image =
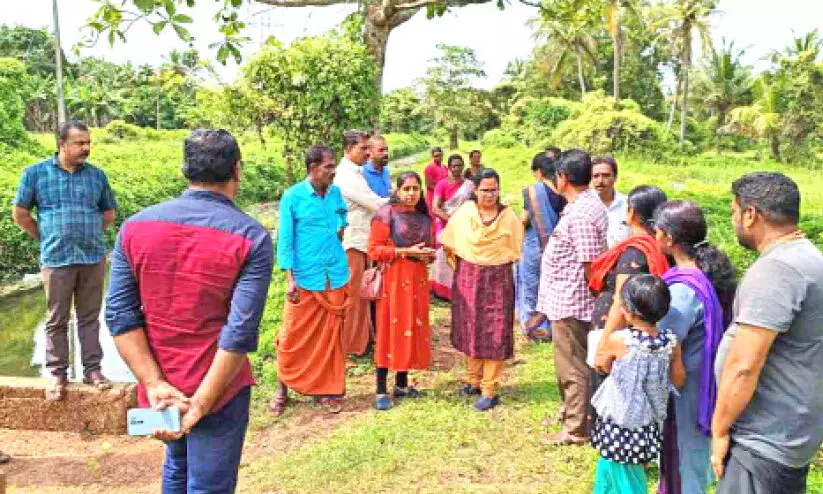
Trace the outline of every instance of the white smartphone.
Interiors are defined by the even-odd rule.
[[[127,412],[127,433],[131,436],[148,436],[158,430],[167,430],[173,432],[178,432],[181,430],[180,417],[180,408],[173,406],[162,410],[157,410],[149,408],[141,408],[129,409]]]

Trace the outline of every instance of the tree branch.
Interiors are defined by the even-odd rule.
[[[358,0],[255,0],[256,2],[274,6],[285,7],[321,6],[328,6],[348,3],[357,4]]]
[[[407,2],[401,2],[394,5],[395,10],[402,10],[415,9],[431,5],[443,5],[447,7],[460,7],[470,5],[482,4],[491,2],[493,0],[416,0],[412,0]]]

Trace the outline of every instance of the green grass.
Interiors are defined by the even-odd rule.
[[[39,370],[31,365],[34,343],[34,330],[42,319],[46,309],[45,296],[42,289],[34,289],[16,295],[0,298],[0,320],[2,324],[0,331],[0,375],[23,376],[38,376]]]

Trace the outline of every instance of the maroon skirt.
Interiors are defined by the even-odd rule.
[[[451,339],[453,346],[461,352],[472,358],[502,360],[513,357],[514,343],[513,335],[515,290],[512,264],[493,266],[480,266],[458,258],[452,287],[452,316]]]

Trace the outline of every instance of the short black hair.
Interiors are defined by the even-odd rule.
[[[360,130],[352,129],[354,130],[348,130],[344,132],[343,137],[344,149],[348,150],[357,144],[362,140],[367,140],[372,136],[367,132]]]
[[[322,145],[314,145],[309,147],[306,153],[305,163],[307,172],[308,172],[315,166],[321,164],[325,155],[330,155],[334,156],[334,152],[332,148]]]
[[[482,154],[480,150],[475,149],[475,150],[470,151],[469,156],[470,158],[474,156],[474,154],[477,154],[482,156]]]
[[[432,155],[437,152],[441,153],[442,155],[443,151],[441,147],[433,147],[431,150],[430,154]]]
[[[542,153],[538,153],[532,158],[531,167],[532,172],[540,171],[544,178],[554,179],[556,175],[556,168],[552,159],[543,152]]]
[[[461,154],[453,154],[448,157],[447,164],[447,166],[451,166],[451,162],[454,160],[458,160],[459,159],[465,166],[465,162]]]
[[[661,278],[650,274],[640,274],[630,277],[624,284],[621,291],[621,300],[624,310],[640,318],[647,323],[655,324],[663,318],[668,312],[671,301],[671,297],[668,286]]]
[[[235,165],[241,160],[241,152],[237,141],[228,131],[221,129],[217,130],[211,129],[198,129],[193,131],[185,141],[184,148],[184,163],[182,171],[184,175],[190,182],[212,184],[225,183],[233,178]]]
[[[579,149],[573,149],[562,152],[556,163],[557,174],[562,174],[567,181],[573,186],[588,186],[591,181],[592,169],[592,162],[589,154]]]
[[[64,142],[67,140],[69,132],[72,130],[79,130],[85,132],[89,132],[89,128],[83,121],[77,120],[68,120],[68,121],[61,123],[58,128],[58,133],[59,141]]]
[[[732,191],[741,208],[746,209],[751,206],[770,222],[778,225],[795,224],[799,223],[801,198],[798,186],[790,177],[778,172],[752,172],[741,177],[733,182]]]
[[[544,153],[545,154],[550,152],[559,156],[562,152],[560,148],[552,146],[548,147],[547,147]]]
[[[599,156],[592,159],[592,166],[600,164],[608,164],[611,168],[615,179],[618,175],[618,165],[616,161],[613,156],[609,155]]]
[[[641,185],[632,189],[627,198],[628,207],[634,211],[643,226],[651,233],[653,233],[654,223],[654,216],[657,209],[667,201],[667,197],[664,191],[656,186],[646,185]]]

